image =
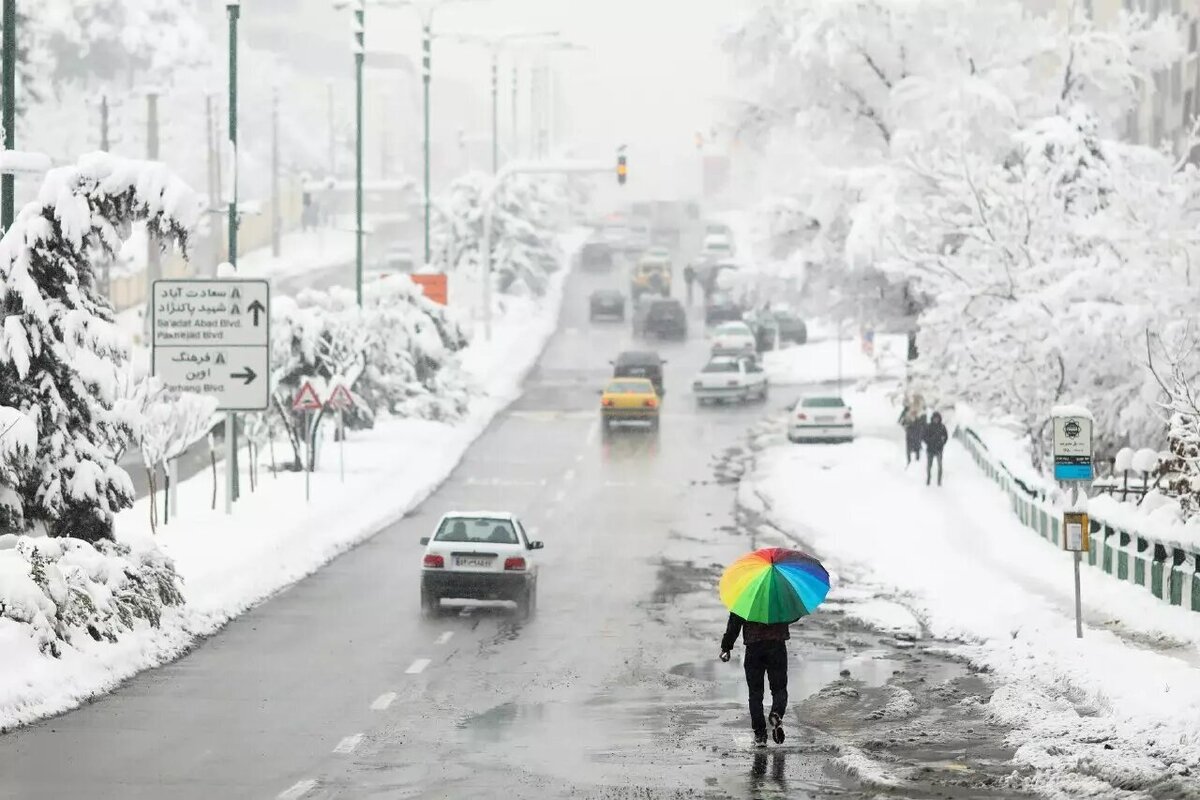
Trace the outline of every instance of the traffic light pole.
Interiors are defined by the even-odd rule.
[[[483,230],[481,244],[481,300],[485,339],[490,341],[492,334],[492,251],[491,244],[496,195],[506,181],[515,175],[530,174],[579,175],[612,173],[613,165],[596,162],[564,161],[556,162],[509,163],[497,173],[481,197],[483,213]]]
[[[4,149],[11,151],[15,149],[15,94],[16,86],[17,26],[16,0],[3,0],[2,25],[2,88],[2,122],[4,137]],[[7,173],[0,177],[0,225],[5,233],[11,227],[14,217],[15,191],[15,174]]]

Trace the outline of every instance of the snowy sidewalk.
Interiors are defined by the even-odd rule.
[[[1077,794],[1094,789],[1103,797],[1115,791],[1107,776],[1129,789],[1150,789],[1171,775],[1200,767],[1200,631],[1194,613],[1166,605],[1141,590],[1090,569],[1083,572],[1085,639],[1075,639],[1071,557],[1035,535],[1014,518],[1005,499],[956,442],[947,447],[945,487],[925,487],[924,464],[905,469],[895,409],[876,391],[852,398],[861,438],[850,446],[773,446],[762,452],[755,475],[743,484],[742,501],[753,507],[766,507],[770,519],[814,549],[832,570],[860,590],[865,586],[910,605],[934,638],[965,642],[965,656],[993,673],[999,685],[989,704],[991,714],[1013,727],[1018,763],[1037,768],[1041,790]]]

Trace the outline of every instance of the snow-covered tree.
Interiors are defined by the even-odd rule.
[[[53,535],[95,540],[110,537],[113,514],[132,503],[132,484],[113,458],[133,434],[127,417],[116,410],[120,371],[128,356],[128,343],[114,323],[112,309],[97,291],[93,265],[97,258],[112,257],[135,221],[146,221],[158,238],[184,245],[199,208],[194,194],[162,166],[94,154],[81,158],[76,165],[50,171],[36,201],[24,207],[0,244],[0,299],[5,317],[0,336],[0,405],[15,409],[35,420],[38,438],[35,457],[27,467],[17,470],[3,495],[14,502],[5,522],[23,521],[23,529],[39,528]]]
[[[495,195],[492,234],[492,272],[496,290],[500,293],[542,295],[548,286],[549,275],[559,268],[562,256],[557,239],[565,220],[560,211],[566,207],[565,183],[559,179],[542,176],[517,176],[506,181]],[[455,181],[437,205],[433,234],[435,263],[443,264],[447,270],[477,274],[480,268],[483,227],[482,199],[492,178],[482,173],[472,173]]]

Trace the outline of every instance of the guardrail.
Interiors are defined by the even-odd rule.
[[[1123,529],[1089,513],[1091,535],[1089,549],[1084,558],[1085,563],[1117,578],[1142,587],[1162,601],[1194,611],[1200,611],[1200,550],[1155,540],[1136,531]],[[1043,492],[1029,487],[1013,475],[998,457],[992,454],[977,434],[968,428],[958,427],[954,435],[965,447],[983,472],[1008,495],[1013,512],[1023,524],[1060,548],[1062,511],[1046,498]]]

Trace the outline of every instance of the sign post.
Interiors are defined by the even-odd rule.
[[[326,408],[336,411],[338,416],[339,464],[339,471],[341,483],[345,482],[344,457],[345,431],[344,420],[344,412],[354,406],[353,397],[345,385],[344,380],[340,377],[335,379],[335,385],[326,404]]]
[[[311,418],[311,412],[318,411],[322,408],[322,403],[312,383],[306,380],[301,386],[293,400],[292,407],[293,411],[304,411],[304,434],[305,450],[304,454],[305,492],[306,503],[310,500],[311,494],[310,483],[313,458],[314,433],[312,429]]]
[[[270,286],[266,280],[242,279],[205,280],[156,280],[152,286],[151,320],[152,336],[152,374],[160,378],[165,388],[212,396],[218,400],[218,410],[225,411],[226,471],[226,513],[231,513],[235,497],[236,431],[237,411],[262,411],[269,407],[270,379]]]
[[[1080,484],[1094,480],[1093,459],[1093,418],[1088,410],[1078,406],[1059,406],[1052,409],[1054,474],[1056,480],[1071,487],[1070,508],[1064,513],[1062,532],[1063,549],[1073,552],[1076,629],[1077,638],[1082,638],[1081,567],[1082,553],[1089,549],[1090,541],[1089,519],[1086,510],[1086,492],[1081,499]]]

